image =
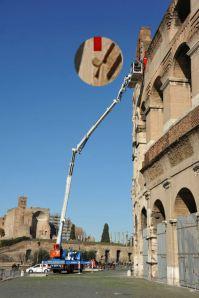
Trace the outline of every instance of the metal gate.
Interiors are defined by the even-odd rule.
[[[147,280],[149,276],[148,275],[149,270],[148,259],[148,247],[147,232],[147,228],[145,229],[143,229],[143,274],[144,278],[147,278]]]
[[[177,229],[178,247],[179,269],[179,273],[180,285],[197,289],[199,289],[199,232],[198,219],[196,214],[192,214],[186,217],[179,217],[177,220]]]
[[[166,250],[166,227],[165,223],[161,223],[157,225],[157,272],[157,279],[162,282],[167,282],[167,269]]]

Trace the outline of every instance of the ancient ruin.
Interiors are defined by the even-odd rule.
[[[198,29],[199,15],[199,0],[173,0],[164,16],[162,21],[155,35],[151,40],[150,28],[142,28],[139,35],[137,50],[137,58],[141,60],[147,57],[148,60],[143,78],[135,85],[133,100],[133,160],[134,172],[132,190],[132,198],[134,206],[134,267],[135,275],[166,282],[170,284],[187,286],[195,288],[199,287],[198,281],[199,269],[198,260],[199,250],[198,218],[199,198],[199,117],[199,33]]]
[[[6,215],[0,218],[0,226],[4,231],[5,235],[4,238],[14,238],[26,236],[27,237],[42,239],[50,239],[49,213],[49,209],[45,208],[33,207],[27,208],[27,197],[22,196],[18,198],[18,206],[15,208],[9,209]]]

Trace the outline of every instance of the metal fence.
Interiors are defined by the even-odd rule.
[[[166,227],[165,223],[159,223],[157,226],[157,266],[158,271],[157,278],[159,281],[163,282],[167,282],[167,268],[166,249]]]
[[[0,281],[11,278],[19,277],[21,274],[21,270],[5,269],[0,269]]]
[[[199,223],[199,219],[197,214],[192,214],[186,217],[179,217],[177,223],[178,247],[179,266],[180,280],[180,285],[193,288],[199,290]]]

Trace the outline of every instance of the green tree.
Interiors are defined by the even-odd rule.
[[[31,259],[31,249],[27,249],[26,252],[25,256],[25,260],[26,262]]]
[[[18,237],[13,239],[14,238],[8,239],[0,240],[0,247],[10,246],[15,244],[19,242],[25,241],[30,239],[29,237],[23,236],[22,237]]]
[[[44,259],[45,260],[49,259],[50,255],[49,257],[49,252],[47,250],[40,248],[40,249],[34,252],[33,259],[33,264],[41,263]]]
[[[108,224],[106,222],[104,225],[103,232],[101,238],[101,242],[110,243],[109,228]]]
[[[75,240],[76,239],[75,230],[75,226],[76,225],[72,224],[70,234],[70,238],[71,240]]]
[[[81,256],[83,260],[89,260],[97,258],[96,257],[96,252],[94,250],[91,250],[87,251],[82,251],[82,252]]]

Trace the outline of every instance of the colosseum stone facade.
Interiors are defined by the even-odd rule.
[[[199,207],[199,30],[199,0],[173,0],[165,14],[156,33],[151,40],[150,28],[141,28],[137,48],[137,59],[141,60],[147,55],[148,61],[143,75],[134,88],[133,105],[133,165],[134,169],[132,191],[132,198],[134,206],[134,271],[135,275],[172,284],[199,288],[199,216],[197,212]]]

